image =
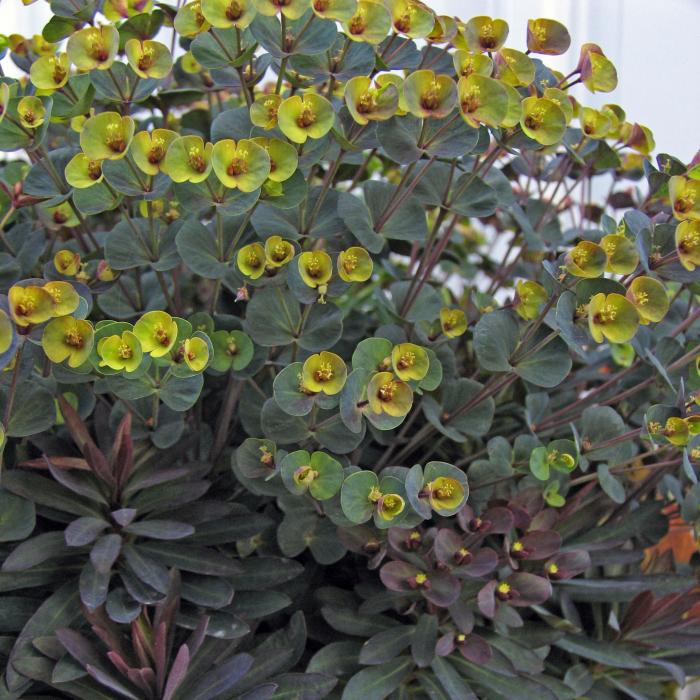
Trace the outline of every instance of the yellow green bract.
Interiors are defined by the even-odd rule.
[[[169,49],[159,41],[131,39],[126,42],[125,47],[126,56],[130,66],[140,78],[164,78],[170,73],[172,66],[172,58]]]
[[[482,123],[488,126],[498,126],[506,116],[508,111],[508,94],[503,84],[492,78],[476,73],[472,73],[465,77],[460,78],[458,84],[458,97],[461,114],[465,120],[470,126],[477,127]]]
[[[76,275],[80,269],[81,258],[80,254],[66,249],[61,249],[54,256],[53,262],[56,269],[60,274],[71,277]]]
[[[83,153],[79,153],[74,156],[66,166],[65,171],[66,182],[70,185],[78,189],[86,189],[102,181],[103,177],[102,169],[100,160],[93,160],[89,158]]]
[[[607,256],[605,271],[619,274],[630,274],[636,269],[639,262],[639,254],[635,245],[632,241],[622,234],[608,234],[602,238],[600,244]]]
[[[119,34],[116,28],[110,25],[98,27],[87,27],[76,32],[69,37],[67,44],[67,55],[71,62],[80,70],[90,70],[94,69],[103,70],[109,69],[115,60],[119,47]]]
[[[547,98],[529,97],[522,101],[522,115],[520,124],[525,134],[539,143],[546,146],[552,145],[558,142],[564,134],[567,122],[565,114],[556,102]]]
[[[213,27],[220,28],[228,28],[234,26],[240,29],[245,29],[252,21],[256,14],[255,3],[251,0],[202,0],[201,5],[201,10],[204,17]]]
[[[680,175],[670,178],[668,187],[674,215],[677,218],[683,220],[685,219],[700,220],[700,180],[692,180]]]
[[[253,279],[257,279],[262,276],[265,270],[266,260],[266,251],[262,244],[256,242],[247,245],[243,247],[238,251],[236,259],[238,268],[244,275]]]
[[[101,338],[97,345],[97,351],[100,358],[99,365],[108,367],[114,370],[123,370],[129,373],[134,371],[140,366],[143,356],[143,350],[140,340],[133,332],[126,330],[119,335],[117,334]]]
[[[427,37],[433,29],[435,22],[435,18],[433,12],[422,3],[415,0],[389,0],[388,5],[391,12],[392,22],[394,28],[397,33],[406,35],[414,39]]]
[[[250,140],[261,147],[266,151],[270,163],[269,172],[267,176],[270,181],[280,183],[289,179],[297,169],[298,163],[298,155],[295,147],[291,144],[277,138],[255,137]]]
[[[212,156],[213,144],[204,142],[202,137],[191,135],[175,138],[169,145],[164,159],[161,165],[161,170],[167,174],[174,182],[189,182],[195,184],[206,180],[212,169]]]
[[[51,91],[61,88],[68,82],[70,64],[67,52],[56,55],[42,56],[32,63],[30,71],[30,79],[34,86],[40,90]]]
[[[504,44],[508,36],[509,30],[508,24],[503,19],[496,19],[486,16],[478,16],[470,19],[464,26],[462,30],[462,35],[467,47],[473,51],[492,52],[501,48]]]
[[[380,85],[378,83],[372,84],[372,80],[368,77],[362,76],[357,76],[348,81],[345,88],[345,101],[349,111],[355,121],[360,124],[364,125],[371,121],[382,121],[390,118],[397,112],[399,101],[399,92],[396,86],[392,84]]]
[[[514,307],[516,312],[525,320],[533,320],[538,316],[540,308],[548,299],[547,293],[543,286],[536,282],[527,280],[529,281],[518,281],[516,284],[516,297],[514,301]]]
[[[45,284],[43,288],[48,292],[52,299],[53,305],[53,315],[58,316],[69,314],[76,310],[80,302],[80,298],[75,288],[71,283],[64,281],[50,281]]]
[[[409,74],[403,85],[404,97],[408,111],[415,116],[422,118],[444,118],[453,111],[457,98],[457,87],[453,80],[447,75],[436,75],[432,70],[418,70]]]
[[[377,512],[380,518],[385,521],[392,521],[404,511],[405,507],[405,501],[402,496],[392,493],[382,494],[382,495],[377,502]]]
[[[41,323],[51,318],[53,314],[54,302],[50,293],[44,288],[33,286],[22,287],[16,285],[10,288],[8,295],[10,310],[13,319],[18,326],[26,326]]]
[[[559,55],[567,51],[571,42],[571,37],[566,27],[558,21],[544,18],[528,20],[527,28],[527,47],[530,52],[547,55]]]
[[[139,169],[149,175],[156,175],[160,170],[170,144],[179,137],[176,132],[168,129],[156,128],[152,132],[140,131],[134,135],[130,153]]]
[[[425,349],[413,343],[402,343],[394,346],[391,356],[392,365],[395,373],[402,381],[414,380],[418,381],[424,378],[428,371],[430,364],[429,358]]]
[[[92,325],[89,321],[77,319],[70,316],[64,316],[50,321],[43,330],[42,339],[42,346],[47,356],[52,362],[60,363],[66,360],[70,367],[78,367],[87,361],[93,347],[94,331]]]
[[[280,105],[278,111],[278,124],[281,131],[292,141],[296,143],[305,143],[308,138],[319,139],[326,135],[332,127],[335,120],[335,114],[331,103],[323,97],[314,93],[308,93],[302,96],[295,95],[284,100]]]
[[[181,6],[177,12],[174,21],[174,27],[178,34],[185,37],[193,37],[208,30],[209,25],[203,12],[201,0],[194,0]]]
[[[164,356],[171,350],[177,340],[178,330],[177,324],[170,314],[163,311],[150,311],[143,315],[134,326],[133,332],[140,342],[143,350],[149,353],[155,358]]]
[[[135,127],[134,120],[128,116],[122,116],[116,112],[105,112],[90,118],[86,121],[80,134],[80,145],[85,155],[92,160],[117,160],[125,157],[134,135]]]
[[[185,363],[190,370],[194,372],[201,372],[207,365],[209,361],[209,347],[206,341],[202,338],[196,336],[186,339],[183,343],[181,353]]]
[[[460,309],[441,308],[440,313],[440,321],[441,329],[445,336],[449,338],[459,337],[465,333],[467,329],[467,321],[464,312]]]
[[[337,261],[337,267],[340,278],[347,282],[362,282],[366,281],[371,277],[373,269],[373,263],[369,254],[364,248],[357,246],[353,246],[340,252]]]
[[[571,274],[577,277],[588,278],[595,278],[600,277],[603,273],[608,260],[605,249],[599,245],[585,240],[580,242],[567,253],[565,260],[566,269]]]
[[[293,259],[295,252],[293,244],[279,236],[270,236],[265,243],[264,249],[266,264],[270,267],[275,268],[284,266]]]
[[[326,285],[331,278],[333,268],[332,261],[329,255],[323,251],[309,251],[301,254],[298,259],[298,266],[301,277],[305,284],[310,287],[315,288]]]
[[[465,490],[461,483],[454,478],[441,476],[426,484],[430,505],[435,510],[448,510],[458,507],[463,501],[465,497]]]
[[[370,0],[359,0],[354,14],[343,23],[343,29],[350,40],[358,42],[366,42],[372,44],[378,44],[385,39],[392,25],[392,18],[390,13],[383,4]]]
[[[640,320],[639,315],[634,305],[625,297],[616,293],[598,293],[590,299],[588,313],[588,322],[591,335],[598,344],[606,340],[615,343],[624,343],[632,339],[636,333]]]
[[[328,395],[333,395],[339,393],[345,384],[347,377],[347,368],[342,358],[332,352],[322,351],[321,353],[312,355],[304,361],[302,373],[302,384],[305,389],[316,393],[321,392]]]
[[[700,264],[700,220],[687,220],[680,223],[677,227],[675,233],[675,242],[680,261],[685,269],[692,271]]]
[[[391,372],[378,372],[371,378],[367,387],[367,399],[371,410],[375,413],[380,414],[385,413],[391,416],[404,416],[410,411],[413,401],[413,392],[408,384],[400,380]]]
[[[42,102],[38,97],[32,96],[25,96],[19,102],[17,106],[17,111],[21,125],[27,129],[36,129],[44,123],[46,116],[46,111]]]
[[[634,278],[630,284],[626,296],[636,308],[643,323],[658,322],[663,319],[668,311],[670,304],[668,295],[662,283],[652,277],[643,276]]]
[[[214,144],[211,154],[213,169],[219,179],[226,187],[239,189],[243,192],[251,192],[261,186],[270,173],[270,159],[265,149],[250,139],[242,139],[237,143],[231,139],[225,139]]]

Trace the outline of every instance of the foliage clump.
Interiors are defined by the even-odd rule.
[[[567,76],[547,67],[547,58],[570,50],[570,33],[557,21],[535,17],[514,36],[503,18],[439,16],[418,0],[194,0],[175,4],[137,0],[51,0],[52,18],[36,37],[0,36],[0,48],[24,77],[0,83],[0,323],[0,651],[5,662],[0,698],[211,700],[441,698],[659,698],[700,670],[698,663],[699,368],[700,164],[654,154],[653,134],[613,102],[595,110],[574,97],[572,86],[611,93],[619,76],[600,46],[585,43]]]

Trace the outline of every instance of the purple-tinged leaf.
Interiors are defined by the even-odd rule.
[[[132,508],[123,508],[111,512],[112,517],[117,523],[123,527],[127,526],[133,521],[137,514],[137,510]]]
[[[86,607],[90,610],[95,610],[105,603],[108,591],[110,578],[110,571],[100,572],[93,566],[91,562],[87,562],[80,573],[79,586],[81,600]]]
[[[136,689],[132,689],[109,674],[89,664],[86,668],[87,672],[97,681],[117,694],[118,696],[127,698],[129,700],[140,700],[139,696],[135,693]]]
[[[66,427],[74,441],[82,452],[83,446],[88,443],[94,443],[91,436],[88,428],[73,407],[63,395],[59,392],[57,399]]]
[[[279,687],[273,683],[267,683],[256,687],[236,697],[235,700],[270,700]]]
[[[496,604],[495,593],[498,583],[496,580],[492,580],[481,588],[477,596],[477,604],[479,609],[483,615],[490,619],[494,618],[496,611]]]
[[[104,454],[94,443],[86,443],[83,448],[83,452],[94,474],[110,488],[116,486],[116,480],[108,461]]]
[[[115,474],[117,486],[121,489],[128,479],[133,469],[133,443],[131,435],[132,421],[131,413],[127,412],[122,419],[117,429],[115,436],[112,450],[109,461],[110,470]]]
[[[190,653],[190,657],[192,657],[197,653],[205,639],[210,620],[210,617],[206,615],[202,615],[199,620],[195,628],[187,641],[187,645]]]
[[[147,627],[143,618],[139,618],[131,623],[131,629],[132,645],[141,666],[147,666],[153,656],[153,647],[150,635],[150,629]]]
[[[218,696],[231,690],[245,675],[251,667],[254,659],[248,654],[238,654],[214,669],[209,671],[190,691],[188,695],[188,700],[213,700]]]
[[[143,555],[164,566],[173,567],[189,572],[212,576],[229,576],[240,572],[241,568],[239,563],[232,559],[207,548],[190,545],[174,544],[163,542],[148,542],[139,543],[138,547]]]
[[[397,592],[410,592],[416,590],[417,586],[408,582],[415,580],[416,576],[423,572],[415,566],[407,562],[399,561],[391,561],[384,565],[380,570],[380,576],[381,580],[388,589]]]
[[[515,523],[513,511],[509,508],[498,506],[489,508],[478,517],[470,506],[466,506],[458,513],[458,520],[461,526],[466,532],[483,536],[490,534],[502,534],[510,531],[513,527]]]
[[[360,663],[366,665],[375,665],[382,664],[396,657],[410,645],[415,629],[413,625],[397,625],[374,635],[363,643],[359,657]]]
[[[455,648],[454,640],[455,636],[454,632],[449,632],[438,638],[435,648],[435,655],[442,657],[447,656],[453,652]]]
[[[492,657],[492,650],[489,644],[481,636],[474,634],[466,635],[465,641],[458,641],[456,645],[459,652],[464,658],[477,664],[484,664]]]
[[[109,592],[106,603],[106,611],[110,619],[121,624],[127,624],[133,621],[141,613],[141,608],[140,604],[132,599],[124,588],[118,587]]]
[[[429,574],[428,578],[429,586],[421,586],[421,591],[424,597],[438,607],[446,608],[453,604],[458,598],[461,591],[461,585],[457,579],[448,572],[439,572]]]
[[[57,468],[45,457],[47,461],[49,471],[54,480],[74,493],[102,505],[107,505],[108,501],[100,489],[93,475],[89,472],[75,471],[71,471]]]
[[[100,518],[88,517],[81,517],[69,524],[64,533],[66,545],[73,547],[81,547],[91,543],[106,529],[110,527],[108,522]]]
[[[55,455],[48,455],[37,458],[20,462],[17,466],[24,467],[29,467],[39,469],[48,469],[49,463],[58,469],[67,470],[73,469],[90,472],[90,468],[84,458]]]
[[[67,555],[71,553],[65,542],[64,533],[59,531],[54,531],[41,534],[24,541],[16,547],[5,559],[2,566],[2,572],[17,572],[24,571],[47,560]]]
[[[153,655],[156,672],[155,680],[155,684],[160,691],[163,687],[165,681],[167,657],[168,653],[167,642],[168,631],[165,622],[155,625],[155,632],[153,636]]]
[[[17,637],[9,656],[9,660],[5,672],[5,682],[10,690],[14,691],[26,684],[26,678],[14,670],[14,663],[37,656],[32,642],[36,637],[52,635],[55,630],[72,624],[80,616],[80,604],[78,592],[72,579],[50,595],[38,608],[26,623]]]
[[[468,577],[481,577],[495,570],[498,565],[498,555],[493,549],[486,547],[477,550],[473,553],[473,557],[470,563],[454,569],[452,573],[459,578]]]
[[[459,631],[465,634],[469,634],[474,629],[475,619],[474,613],[466,601],[457,599],[457,601],[448,608],[449,613],[452,620],[457,627]]]
[[[400,657],[382,665],[370,667],[361,670],[351,677],[344,690],[341,700],[380,700],[387,697],[403,683],[414,667],[411,657]]]
[[[71,629],[67,628],[56,629],[55,634],[64,649],[77,661],[85,668],[89,663],[95,666],[99,666],[101,662],[98,652],[91,644],[86,637]]]
[[[552,530],[542,530],[538,531],[532,531],[517,539],[511,546],[510,555],[513,559],[540,560],[549,558],[558,551],[561,545],[562,541],[561,535],[557,532]]]
[[[337,678],[323,674],[317,673],[287,673],[275,677],[275,681],[277,685],[276,695],[282,700],[284,698],[304,700],[321,700],[329,695],[338,682]]]
[[[133,523],[124,527],[124,531],[134,535],[161,540],[175,540],[184,538],[194,534],[195,528],[189,524],[168,520],[157,520],[144,520]]]
[[[107,657],[115,667],[123,676],[128,677],[130,671],[134,670],[127,664],[122,655],[114,651],[107,652]]]
[[[90,559],[96,570],[100,573],[104,574],[109,572],[120,553],[122,545],[122,538],[116,534],[108,534],[98,539],[90,552]]]
[[[100,517],[101,513],[98,507],[93,503],[86,502],[87,498],[79,498],[67,488],[56,483],[57,479],[48,478],[35,473],[16,469],[3,471],[2,479],[4,488],[17,495],[32,501],[37,505],[41,505],[61,512],[68,513],[78,516],[87,516]],[[57,470],[57,473],[66,474],[65,470]]]
[[[428,667],[434,658],[438,629],[438,620],[437,615],[424,614],[419,617],[411,644],[411,654],[415,663],[421,668]]]
[[[159,469],[155,471],[140,473],[144,470],[140,469],[130,478],[123,495],[130,496],[137,492],[147,488],[180,479],[184,479],[191,476],[191,470],[186,467],[175,467],[173,468]]]
[[[127,545],[123,550],[123,554],[127,564],[132,573],[137,576],[140,580],[152,587],[157,591],[164,594],[168,591],[170,580],[169,574],[166,567],[152,560],[142,551],[140,547],[133,545]]]
[[[450,700],[477,700],[477,696],[473,693],[461,675],[446,659],[438,657],[433,660],[431,667],[445,692]]]
[[[132,570],[125,566],[119,568],[119,575],[129,595],[135,600],[144,605],[153,605],[161,602],[164,598],[164,594],[144,582],[133,574]]]
[[[580,574],[587,570],[591,565],[591,559],[589,553],[584,550],[573,550],[558,553],[544,564],[544,568],[545,574],[552,580],[563,580],[571,578]]]
[[[155,675],[152,669],[148,668],[142,668],[138,669],[129,669],[127,676],[132,683],[143,690],[147,697],[153,697],[156,690],[156,686]]]
[[[438,561],[449,566],[458,566],[461,562],[458,554],[460,550],[464,548],[464,538],[454,531],[447,528],[441,528],[436,535],[434,546],[434,552]]]
[[[174,620],[180,603],[181,577],[178,569],[171,569],[169,573],[169,583],[166,598],[157,605],[153,621],[153,626],[158,626],[164,624],[170,635],[174,634]]]
[[[547,600],[551,596],[552,588],[550,583],[546,578],[528,573],[520,572],[511,575],[505,580],[517,594],[507,602],[516,607],[525,607],[540,604]]]
[[[189,647],[184,643],[179,649],[175,659],[172,665],[168,676],[163,695],[162,700],[172,700],[173,695],[184,679],[187,673],[189,666],[190,656]]]

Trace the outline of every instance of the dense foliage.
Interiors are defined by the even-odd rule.
[[[546,67],[547,57],[569,51],[569,31],[553,19],[533,19],[509,49],[509,27],[502,19],[440,17],[416,0],[197,0],[173,6],[148,0],[50,0],[52,16],[40,35],[1,37],[2,49],[24,77],[0,81],[0,309],[2,466],[0,499],[0,653],[6,662],[0,699],[43,698],[198,700],[565,699],[661,698],[700,670],[697,527],[700,511],[699,271],[700,259],[700,164],[654,154],[653,135],[613,103],[596,110],[573,99],[570,87],[608,93],[617,86],[616,69],[598,45],[584,44],[568,76]]]

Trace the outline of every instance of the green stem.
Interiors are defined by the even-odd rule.
[[[110,77],[119,95],[121,100],[123,104],[128,104],[130,100],[125,94],[110,66],[106,71]]]
[[[15,356],[15,363],[12,372],[12,377],[8,393],[3,420],[3,426],[7,431],[16,393],[22,356],[24,348],[24,341],[19,347]]]
[[[215,462],[226,444],[229,428],[235,407],[239,399],[245,385],[245,381],[238,381],[234,376],[233,371],[230,371],[225,392],[225,399],[221,411],[211,452],[211,461]]]
[[[15,257],[17,254],[13,247],[10,243],[7,237],[4,229],[7,223],[12,215],[15,211],[15,208],[12,204],[5,214],[0,222],[0,238],[10,254]]]

